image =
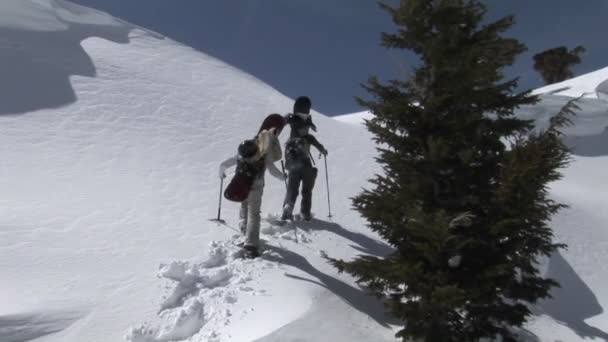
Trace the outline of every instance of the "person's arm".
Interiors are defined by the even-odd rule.
[[[265,164],[270,174],[281,181],[285,181],[286,177],[281,171],[277,168],[272,160],[271,156],[267,154],[265,158]]]
[[[220,178],[224,178],[226,169],[227,169],[236,165],[237,161],[237,157],[236,156],[232,156],[234,157],[231,157],[222,162],[219,167],[219,176]]]
[[[312,117],[310,115],[307,120],[307,123],[314,132],[317,132],[317,128],[312,121]]]
[[[305,136],[305,138],[309,144],[315,147],[321,154],[326,155],[328,154],[328,152],[324,147],[313,135],[309,134]]]

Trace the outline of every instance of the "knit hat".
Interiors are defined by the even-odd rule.
[[[293,109],[293,113],[303,113],[307,114],[310,113],[311,106],[312,104],[310,99],[306,96],[299,96],[295,101]]]

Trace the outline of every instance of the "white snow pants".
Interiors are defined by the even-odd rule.
[[[264,178],[262,177],[256,179],[253,184],[247,199],[241,203],[239,227],[243,230],[246,230],[245,234],[246,238],[245,245],[258,247],[260,238],[259,239],[260,231],[260,222],[261,218],[260,216],[264,182]]]

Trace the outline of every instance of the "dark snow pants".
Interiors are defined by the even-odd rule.
[[[311,212],[312,193],[317,175],[318,171],[316,167],[308,166],[300,170],[289,173],[287,183],[287,192],[285,197],[283,206],[284,214],[291,214],[298,196],[299,189],[301,182],[302,186],[301,194],[302,196],[300,207],[301,214],[310,216]]]

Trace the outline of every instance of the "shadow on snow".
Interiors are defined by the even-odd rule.
[[[555,280],[562,286],[551,291],[552,298],[540,301],[534,310],[536,314],[545,314],[551,317],[555,320],[567,326],[583,338],[600,338],[608,341],[608,333],[586,323],[585,320],[603,313],[603,309],[593,291],[589,288],[563,256],[558,252],[553,255],[549,262],[548,271],[546,276]]]

